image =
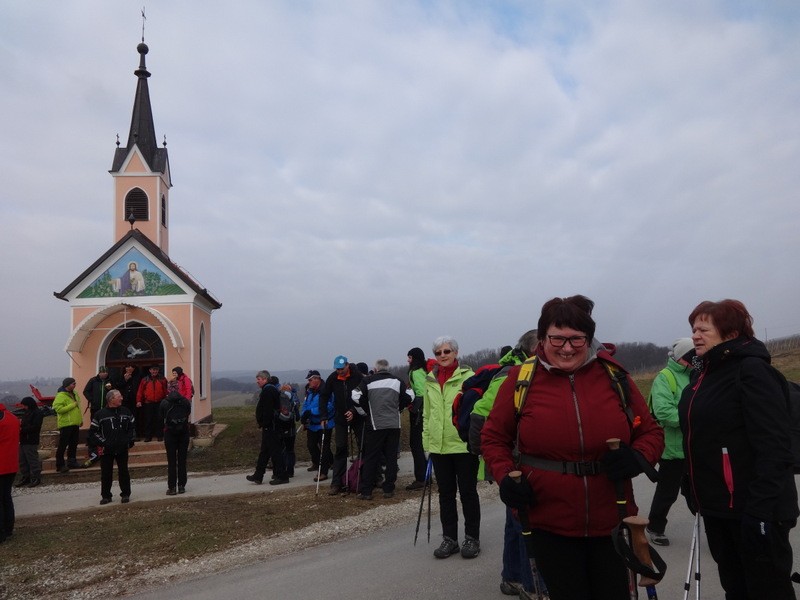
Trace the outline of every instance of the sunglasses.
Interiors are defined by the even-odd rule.
[[[441,350],[434,351],[434,356],[448,355],[452,353],[452,349],[445,349]]]

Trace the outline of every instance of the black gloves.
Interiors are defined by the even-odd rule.
[[[499,488],[500,499],[510,508],[519,510],[523,510],[535,504],[535,498],[534,493],[529,483],[525,477],[520,477],[517,482],[507,474],[500,483]]]
[[[641,460],[644,458],[636,458],[638,453],[623,442],[620,442],[619,448],[615,450],[611,450],[604,455],[600,461],[608,478],[614,482],[630,479],[642,472]]]
[[[742,546],[750,548],[753,555],[758,559],[771,560],[772,555],[771,548],[771,535],[772,523],[744,514],[741,523],[741,534]]]

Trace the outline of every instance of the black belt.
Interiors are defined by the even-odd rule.
[[[581,462],[569,461],[561,461],[538,458],[530,455],[521,454],[517,457],[519,462],[528,466],[538,469],[580,476],[596,475],[600,474],[603,470],[602,464],[597,461],[585,461]]]

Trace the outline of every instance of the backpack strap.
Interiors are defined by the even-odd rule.
[[[630,396],[630,389],[627,375],[623,370],[612,363],[602,359],[598,359],[608,374],[611,381],[611,385],[620,399],[620,403],[623,411],[626,415],[632,430],[635,425],[635,418],[629,402]]]
[[[535,354],[534,356],[524,361],[521,366],[515,386],[514,398],[515,414],[518,421],[526,399],[532,381],[538,364],[538,358]]]
[[[670,389],[674,397],[677,390],[677,381],[675,376],[669,368],[665,368],[660,371],[668,382]]]

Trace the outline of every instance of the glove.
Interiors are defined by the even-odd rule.
[[[513,509],[522,510],[535,505],[535,495],[529,483],[525,477],[521,477],[517,482],[507,474],[500,483],[499,488],[499,494],[501,499],[508,507]]]
[[[614,482],[630,479],[641,473],[642,469],[640,461],[635,454],[639,454],[622,441],[619,448],[615,450],[611,450],[604,455],[600,461],[608,478]]]
[[[772,523],[744,514],[741,523],[741,536],[743,548],[749,548],[757,560],[772,561],[771,540]]]

